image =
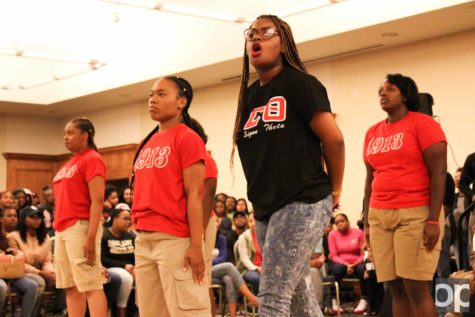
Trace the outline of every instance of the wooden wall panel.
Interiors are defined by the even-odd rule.
[[[54,176],[66,161],[70,158],[71,154],[53,155],[42,155],[14,153],[2,153],[7,162],[7,189],[12,190],[18,187],[26,187],[36,192],[40,193],[43,186],[50,185]],[[129,144],[125,145],[98,149],[106,162],[107,170],[106,180],[124,179],[128,179],[132,170],[132,162],[137,148],[137,144]]]

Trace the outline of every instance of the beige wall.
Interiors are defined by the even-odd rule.
[[[377,94],[377,89],[387,73],[398,72],[413,77],[422,92],[428,92],[433,95],[435,102],[434,111],[447,135],[448,140],[454,151],[455,161],[450,152],[448,157],[449,171],[453,172],[457,165],[462,165],[466,156],[475,150],[475,144],[469,136],[475,116],[475,102],[471,92],[472,77],[475,72],[475,30],[473,31],[339,59],[316,64],[308,65],[309,71],[320,79],[327,88],[334,112],[337,113],[337,121],[345,137],[346,147],[346,168],[342,200],[342,211],[348,213],[353,222],[358,216],[361,209],[365,172],[361,154],[364,135],[369,126],[386,117],[380,109]],[[237,154],[235,161],[235,176],[234,181],[229,165],[232,132],[239,84],[239,80],[228,83],[197,90],[190,113],[202,123],[209,135],[208,148],[218,164],[219,172],[218,191],[223,191],[239,197],[245,196],[245,182]],[[95,123],[97,132],[96,140],[99,147],[139,142],[155,124],[147,115],[147,100],[142,102],[85,114]],[[46,154],[54,152],[62,153],[62,143],[36,144],[46,136],[52,139],[62,135],[62,127],[68,118],[52,124],[52,130],[42,121],[28,120],[29,127],[28,132],[35,132],[39,135],[31,139],[21,132],[21,139],[8,142],[2,147],[2,136],[12,136],[22,130],[17,119],[10,124],[11,116],[5,120],[9,123],[4,126],[0,115],[0,150],[23,149],[31,154],[33,148],[37,153]],[[0,189],[5,174],[0,173]],[[0,158],[0,169],[3,164]]]

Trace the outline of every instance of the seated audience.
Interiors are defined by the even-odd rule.
[[[130,209],[132,207],[133,199],[133,195],[132,188],[128,187],[127,187],[125,188],[124,188],[120,196],[120,200],[119,198],[120,203],[124,203],[128,205]]]
[[[229,230],[227,236],[226,234],[227,246],[228,261],[236,265],[236,261],[234,251],[234,247],[239,237],[247,228],[247,218],[245,213],[241,212],[235,212],[233,216],[233,228]]]
[[[237,200],[236,207],[236,211],[245,212],[243,213],[249,214],[248,205],[246,199],[242,198],[240,198]]]
[[[12,207],[13,205],[13,196],[11,192],[7,191],[1,191],[0,194],[0,208]]]
[[[238,269],[243,275],[245,281],[251,284],[253,293],[258,295],[259,289],[261,268],[262,262],[262,258],[255,231],[255,222],[253,212],[249,216],[249,228],[240,235],[237,242],[238,259],[236,259],[237,264],[236,265]]]
[[[7,236],[10,246],[19,250],[24,254],[26,260],[25,265],[25,269],[26,277],[31,279],[38,284],[38,291],[40,298],[47,285],[54,289],[55,283],[55,272],[52,261],[51,244],[50,238],[47,234],[42,210],[32,206],[27,206],[20,211],[20,215],[18,223],[18,230],[9,233]],[[56,307],[60,312],[66,307],[64,290],[58,290],[59,295],[57,295],[58,299],[62,297],[63,303],[57,303]],[[34,312],[37,313],[39,306]]]
[[[329,235],[328,241],[329,245],[330,253],[329,257],[332,262],[331,267],[331,271],[338,283],[346,276],[354,276],[359,277],[362,296],[357,306],[354,308],[353,313],[357,314],[361,314],[365,312],[367,307],[366,294],[367,289],[364,277],[364,271],[365,267],[364,260],[364,234],[362,230],[358,229],[350,228],[350,224],[348,218],[345,214],[340,213],[335,216],[335,223],[337,230],[333,230]],[[335,312],[338,308],[334,304],[332,308]]]
[[[258,305],[258,301],[255,295],[250,291],[238,270],[232,263],[224,262],[226,257],[226,242],[223,235],[217,234],[215,253],[216,257],[213,261],[212,272],[211,270],[213,283],[224,284],[226,294],[226,299],[228,306],[229,316],[233,317],[237,316],[237,290],[248,300],[250,304],[256,306]]]
[[[0,220],[3,230],[6,234],[12,232],[17,229],[18,220],[17,211],[14,207],[10,206],[9,208],[8,206],[3,209],[3,211],[0,215]]]
[[[103,214],[104,220],[106,223],[109,219],[111,214],[115,208],[115,207],[119,202],[118,190],[115,186],[108,184],[105,186],[104,199],[104,203]]]
[[[135,271],[134,273],[135,263],[134,251],[135,249],[135,235],[129,231],[131,223],[131,213],[129,209],[116,209],[111,214],[110,226],[104,229],[101,245],[101,261],[103,266],[106,267],[111,276],[111,272],[118,274],[121,280],[119,292],[117,298],[117,317],[125,317],[127,305],[134,281]],[[121,208],[129,205],[121,204]]]
[[[20,317],[34,317],[33,312],[38,299],[38,284],[30,278],[24,277],[10,280],[13,291],[21,292],[21,308]],[[0,261],[10,261],[12,258],[20,261],[25,261],[25,255],[19,250],[10,246],[6,235],[2,228],[0,226]],[[0,280],[0,299],[6,292],[5,284]],[[3,301],[0,305],[2,305]]]

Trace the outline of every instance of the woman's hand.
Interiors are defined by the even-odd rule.
[[[424,241],[424,245],[426,248],[428,252],[432,251],[437,243],[439,238],[440,232],[439,224],[426,224],[423,235]]]
[[[43,277],[48,283],[54,286],[55,284],[55,272],[53,271],[40,271],[40,273],[39,275]]]
[[[348,275],[352,275],[354,272],[354,270],[353,265],[349,264],[346,264],[347,268],[347,273]]]
[[[205,267],[203,256],[202,252],[201,247],[190,246],[185,253],[183,270],[186,271],[188,270],[189,266],[191,266],[193,281],[197,284],[201,285],[204,283]]]
[[[86,259],[86,263],[92,266],[95,264],[96,256],[96,250],[95,241],[92,239],[86,239],[86,241],[84,247],[84,255]]]

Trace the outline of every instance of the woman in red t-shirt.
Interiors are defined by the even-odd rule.
[[[184,79],[172,76],[157,79],[150,91],[148,108],[151,118],[159,123],[142,143],[137,153],[134,165],[133,210],[133,219],[137,233],[135,254],[136,258],[136,283],[140,316],[145,317],[168,316],[210,316],[210,304],[205,276],[205,267],[203,257],[203,221],[202,198],[205,175],[205,146],[200,137],[190,128],[191,122],[188,111],[193,96],[191,85]]]
[[[64,132],[64,142],[66,147],[73,155],[58,172],[54,178],[53,182],[55,198],[55,217],[53,226],[56,231],[55,244],[56,288],[66,288],[67,297],[68,315],[72,317],[81,317],[85,315],[87,302],[91,317],[105,317],[107,313],[107,304],[102,285],[100,254],[100,245],[102,234],[101,222],[106,169],[104,161],[97,151],[94,141],[95,130],[91,121],[85,118],[76,118],[66,124]]]
[[[367,172],[364,201],[366,243],[372,250],[378,281],[388,283],[393,296],[393,316],[436,316],[435,305],[429,290],[429,284],[435,272],[440,252],[440,242],[443,235],[443,213],[440,212],[444,195],[446,172],[446,138],[440,126],[429,116],[417,112],[418,100],[418,88],[413,80],[400,74],[389,74],[379,88],[380,106],[387,114],[387,118],[371,127],[365,136],[364,157]]]

